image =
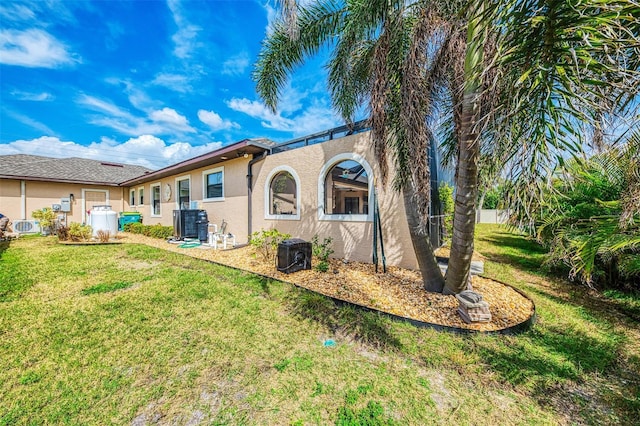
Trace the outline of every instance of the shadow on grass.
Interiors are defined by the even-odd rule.
[[[502,233],[490,236],[480,237],[479,240],[502,248],[503,253],[499,254],[493,253],[482,253],[487,259],[494,262],[505,263],[527,272],[539,273],[544,261],[544,256],[547,252],[545,249],[533,241],[512,234]]]
[[[10,245],[10,241],[0,241],[0,259],[2,259],[4,252],[8,249]]]
[[[376,312],[363,310],[347,303],[339,304],[330,298],[308,290],[294,287],[287,297],[286,301],[291,312],[298,317],[314,321],[323,325],[336,334],[345,334],[368,345],[380,348],[402,350],[403,346],[399,339],[393,335],[392,328],[393,324],[391,320]]]

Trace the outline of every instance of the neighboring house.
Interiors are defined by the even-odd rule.
[[[56,205],[61,206],[65,199],[69,201],[69,212],[59,212],[66,217],[67,223],[76,222],[87,222],[87,212],[95,205],[111,205],[114,210],[121,211],[125,206],[125,191],[118,183],[151,171],[145,167],[77,158],[54,158],[39,156],[18,154],[0,156],[0,212],[7,216],[14,222],[21,220],[29,220],[33,211]]]
[[[252,232],[275,228],[294,237],[309,240],[317,234],[321,240],[331,236],[336,257],[369,263],[372,258],[373,242],[374,193],[378,200],[387,264],[418,269],[407,225],[402,195],[392,189],[393,174],[383,186],[369,133],[360,125],[351,130],[345,126],[278,145],[266,139],[246,139],[212,152],[154,171],[139,167],[77,159],[54,159],[31,156],[0,156],[0,211],[12,218],[29,218],[31,211],[60,202],[60,198],[74,194],[74,202],[69,221],[86,221],[85,212],[96,204],[110,204],[115,211],[136,211],[141,213],[145,224],[173,225],[174,210],[195,208],[206,210],[211,224],[227,223],[226,232],[233,233],[238,244],[247,243]]]

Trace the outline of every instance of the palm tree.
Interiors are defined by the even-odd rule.
[[[450,140],[455,141],[456,165],[456,193],[451,256],[443,291],[455,294],[466,288],[472,253],[478,183],[478,162],[483,140],[492,142],[496,150],[507,152],[512,163],[521,165],[520,178],[538,177],[562,150],[579,151],[576,121],[601,111],[595,87],[608,86],[607,95],[624,104],[637,93],[640,37],[639,10],[632,0],[605,3],[598,1],[567,2],[562,0],[443,1],[355,0],[336,1],[324,0],[297,9],[297,19],[287,24],[296,26],[295,37],[284,21],[278,22],[264,42],[254,75],[259,93],[269,107],[275,111],[280,90],[295,67],[324,46],[333,47],[329,64],[329,87],[334,105],[348,123],[361,103],[368,101],[373,142],[384,180],[388,154],[390,150],[396,167],[395,187],[403,191],[412,240],[427,291],[441,291],[443,279],[436,267],[433,250],[426,238],[430,192],[428,145],[432,132],[427,121],[436,117],[439,108],[446,108],[452,120]],[[580,98],[586,92],[593,96]]]

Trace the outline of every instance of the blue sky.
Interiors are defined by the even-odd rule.
[[[326,74],[318,57],[297,71],[282,95],[279,112],[271,114],[257,96],[251,73],[269,24],[276,15],[274,0],[200,1],[107,1],[89,2],[37,0],[33,2],[5,0],[0,6],[0,155],[21,153],[60,157],[80,157],[144,165],[151,168],[159,168],[246,138],[267,137],[275,141],[283,141],[343,124],[331,109],[326,90]]]

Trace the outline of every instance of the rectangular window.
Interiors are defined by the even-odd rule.
[[[152,215],[155,216],[160,216],[161,214],[161,189],[160,184],[155,184],[157,185],[151,185],[150,190],[151,188],[152,198]]]
[[[179,180],[176,181],[177,193],[176,200],[178,204],[178,208],[182,210],[190,208],[190,178]]]
[[[140,187],[138,191],[139,197],[139,204],[140,206],[144,205],[144,187]]]
[[[131,189],[133,190],[130,190],[130,206],[132,206],[132,207],[136,205],[136,193],[135,189]]]
[[[224,167],[214,169],[203,172],[203,184],[204,192],[203,197],[205,201],[220,200],[224,198]]]

